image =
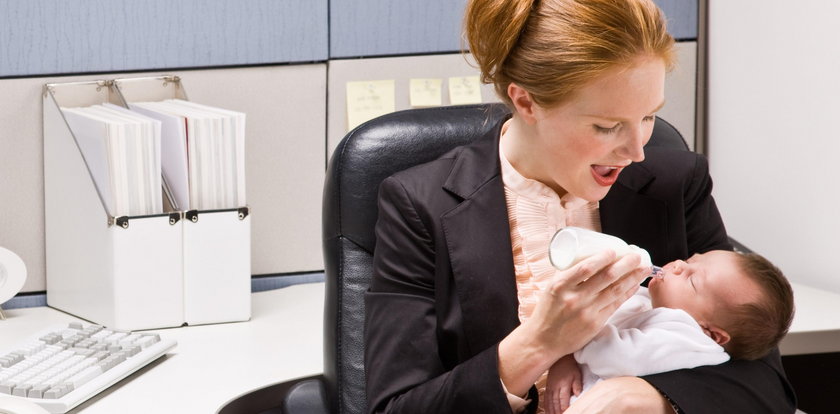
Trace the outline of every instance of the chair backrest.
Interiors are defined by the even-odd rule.
[[[374,228],[377,217],[377,197],[379,184],[387,177],[399,171],[434,159],[453,148],[470,142],[491,130],[498,120],[510,114],[502,103],[407,110],[386,115],[367,122],[348,133],[335,150],[328,167],[323,195],[323,243],[326,287],[324,337],[324,375],[332,412],[346,414],[366,412],[364,365],[364,293],[368,288],[371,276],[375,241]],[[688,149],[680,133],[667,122],[657,119],[649,146],[668,146],[680,149]]]

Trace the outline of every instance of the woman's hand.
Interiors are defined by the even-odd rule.
[[[649,269],[640,266],[640,256],[632,254],[615,261],[615,254],[611,251],[606,251],[584,260],[566,271],[558,271],[553,279],[542,291],[532,315],[523,325],[527,325],[536,340],[549,350],[553,361],[564,355],[577,351],[593,338],[603,327],[607,320],[621,304],[636,292]]]
[[[573,355],[571,354],[561,358],[551,366],[548,372],[545,394],[545,399],[544,406],[548,414],[561,414],[570,406],[571,395],[579,396],[582,390],[582,376],[580,368]]]
[[[578,414],[582,413],[591,414],[603,413],[646,414],[673,414],[674,410],[664,397],[649,382],[637,377],[617,377],[597,383],[579,398],[575,402],[564,414]]]
[[[524,395],[538,377],[562,356],[573,353],[594,337],[617,308],[634,293],[649,272],[649,268],[640,265],[640,257],[636,255],[627,255],[616,261],[614,251],[605,251],[584,260],[567,270],[558,272],[541,293],[532,315],[503,340],[499,346],[499,372],[502,380],[511,394]]]

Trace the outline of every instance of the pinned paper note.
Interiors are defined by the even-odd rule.
[[[382,115],[395,111],[395,84],[394,80],[379,80],[375,81],[363,81],[349,82],[346,84],[347,98],[347,111],[348,131],[369,120]]]
[[[450,104],[455,105],[473,104],[482,103],[481,92],[481,84],[478,76],[469,76],[465,77],[449,77],[449,90]]]
[[[442,79],[433,79],[410,79],[410,101],[411,107],[427,107],[442,106]]]

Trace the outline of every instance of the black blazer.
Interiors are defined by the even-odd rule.
[[[497,362],[498,343],[519,324],[517,313],[518,304],[508,220],[498,152],[501,122],[492,132],[468,146],[459,147],[436,160],[398,173],[384,181],[380,188],[373,278],[366,298],[365,363],[368,411],[403,413],[507,413],[511,411],[500,383]],[[720,215],[710,194],[712,185],[705,158],[690,152],[648,147],[645,161],[627,167],[599,206],[603,231],[649,250],[654,263],[662,264],[711,249],[731,249]],[[651,375],[644,378],[671,398],[687,413],[789,413],[795,411],[795,400],[776,354],[757,362],[734,361],[718,366]],[[536,391],[531,389],[531,411],[536,406]]]

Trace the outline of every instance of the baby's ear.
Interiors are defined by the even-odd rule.
[[[731,338],[729,334],[723,329],[714,325],[709,324],[705,322],[699,322],[699,323],[705,334],[714,340],[718,344],[722,346],[729,342]]]

